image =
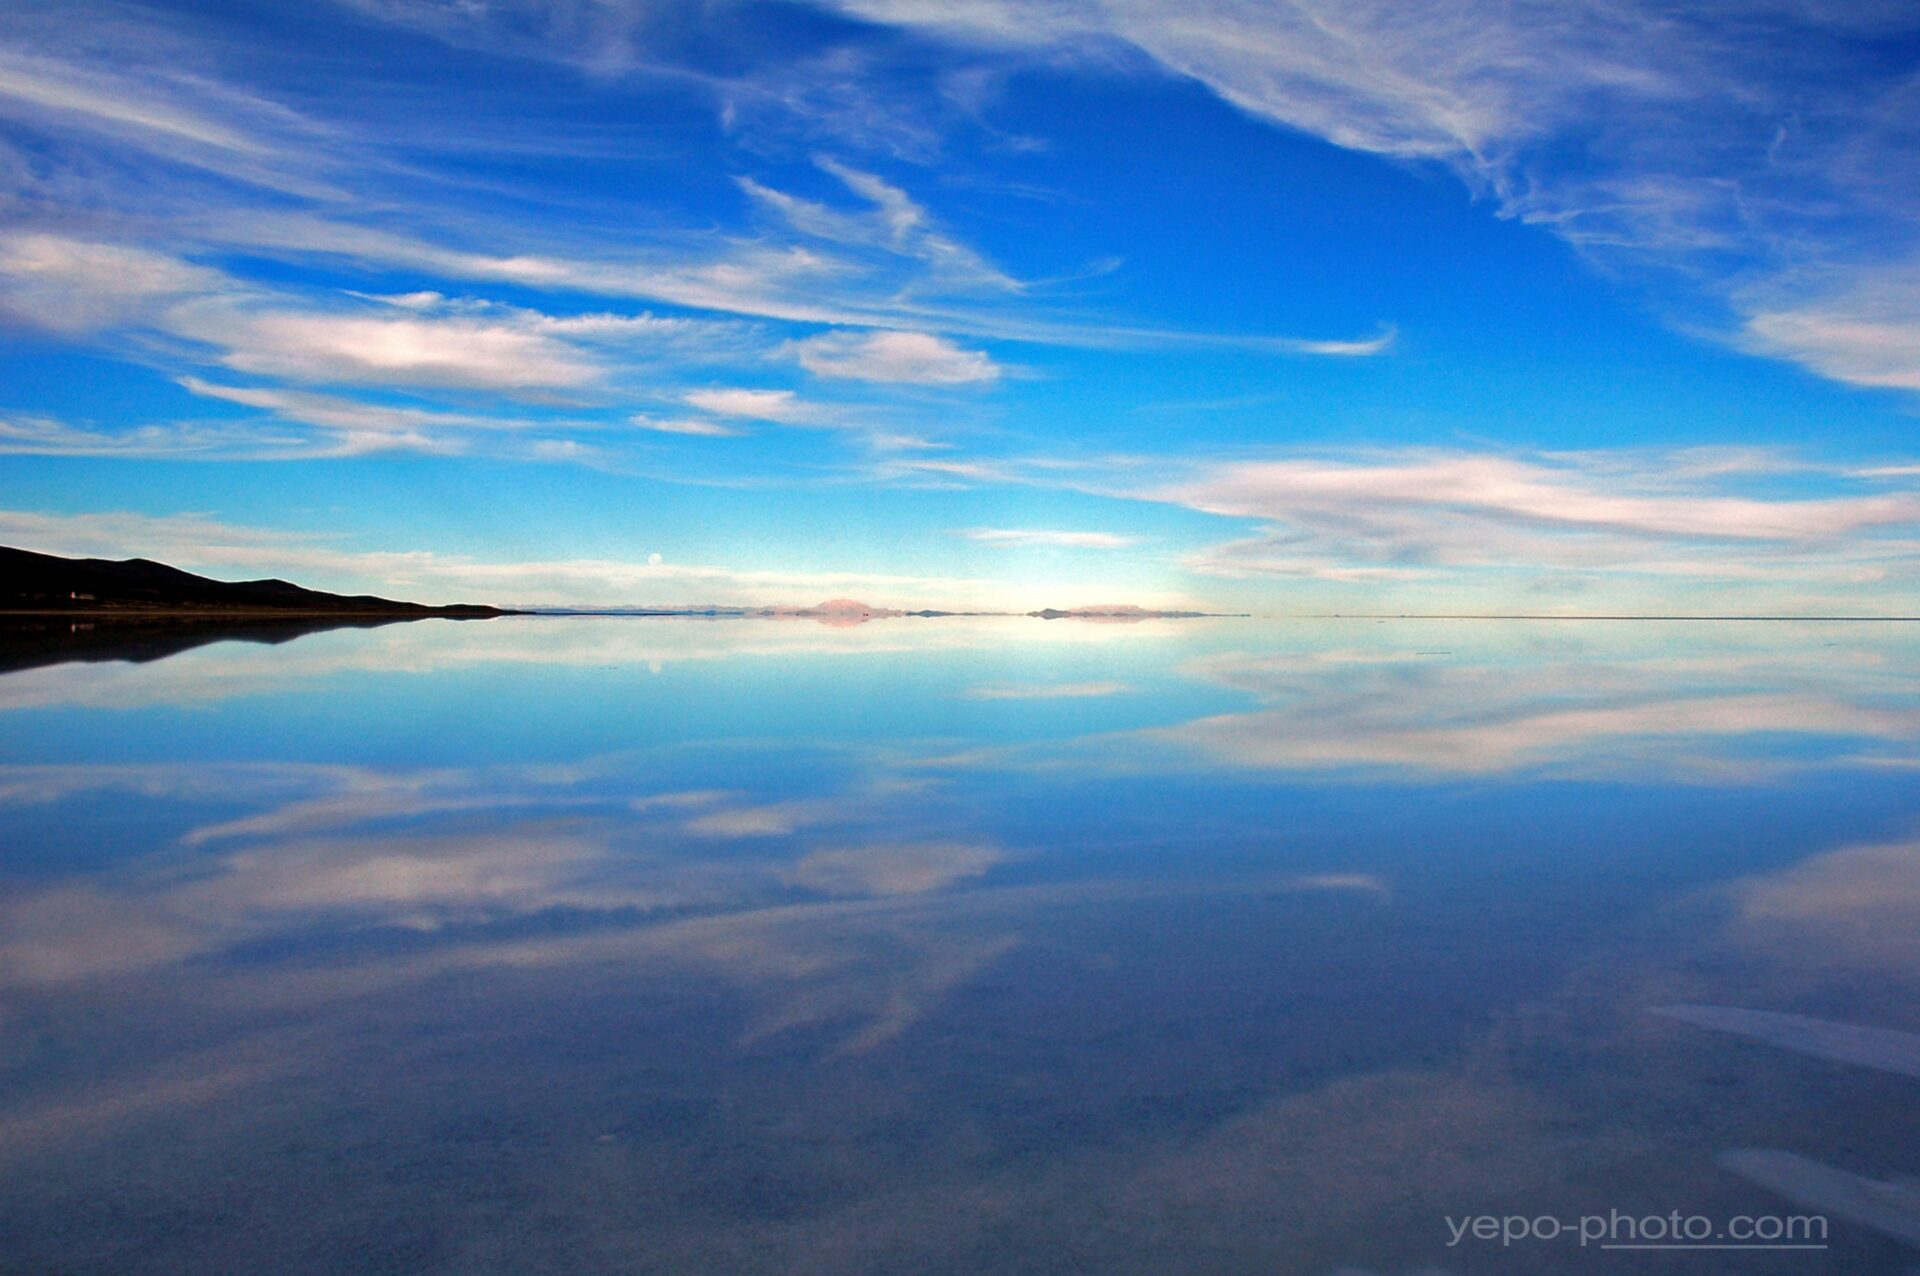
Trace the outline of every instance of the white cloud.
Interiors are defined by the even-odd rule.
[[[1824,376],[1854,385],[1920,390],[1920,262],[1904,262],[1840,294],[1817,297],[1775,308],[1755,297],[1752,302],[1757,308],[1745,318],[1741,343],[1758,353],[1791,359]]]
[[[684,396],[687,402],[698,408],[723,415],[751,417],[757,419],[779,421],[791,417],[797,406],[793,390],[759,390],[734,388],[693,391]]]
[[[176,306],[167,319],[170,330],[220,348],[219,362],[238,371],[299,381],[456,387],[519,391],[582,386],[599,378],[603,371],[564,343],[514,323],[458,318],[389,318],[377,315],[250,308],[214,302]]]
[[[238,371],[299,381],[516,390],[575,387],[601,380],[613,366],[631,368],[647,360],[667,360],[678,366],[753,356],[767,344],[748,324],[599,312],[562,315],[427,292],[394,297],[361,296],[345,307],[336,293],[320,304],[295,293],[271,290],[157,250],[43,232],[0,234],[0,310],[23,322],[72,334],[103,328],[162,335],[213,347],[212,359]],[[317,417],[371,409],[284,392],[220,390],[194,378],[181,379],[194,391],[245,402],[248,393],[282,416],[348,428]],[[472,428],[487,428],[480,417],[468,416]]]
[[[985,353],[963,349],[945,338],[922,332],[880,331],[863,333],[833,332],[804,340],[795,345],[801,365],[817,376],[884,382],[941,385],[973,384],[997,380],[1001,370]]]
[[[151,359],[157,352],[274,379],[404,389],[484,389],[537,397],[586,388],[663,363],[678,367],[759,355],[767,342],[741,323],[608,313],[554,314],[429,292],[383,297],[355,294],[345,309],[336,293],[319,304],[295,294],[274,292],[164,252],[43,232],[0,235],[0,313],[72,336],[102,330]],[[357,455],[376,451],[457,452],[470,450],[474,433],[579,428],[583,423],[384,403],[272,385],[235,386],[188,374],[174,379],[192,394],[261,409],[275,421],[151,423],[114,431],[93,430],[22,415],[0,423],[0,452],[270,459]],[[547,440],[518,447],[517,455],[586,455],[576,440]],[[647,427],[681,433],[733,433],[717,423],[669,421]]]
[[[75,333],[149,317],[164,302],[222,286],[224,278],[219,272],[196,266],[172,256],[142,248],[77,239],[41,231],[0,236],[0,309],[22,322],[63,332]]]
[[[1137,538],[1106,532],[1045,529],[981,527],[964,530],[960,534],[970,540],[998,547],[1019,548],[1117,549],[1137,543]]]
[[[834,414],[828,409],[798,399],[792,390],[776,389],[718,388],[692,391],[684,395],[684,401],[699,410],[721,416],[743,418],[797,426],[819,426],[836,424]]]

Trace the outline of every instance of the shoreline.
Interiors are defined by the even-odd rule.
[[[500,616],[534,614],[529,612],[481,607],[457,608],[413,610],[360,609],[214,608],[144,608],[0,610],[0,621],[12,619],[93,621],[122,619],[135,620],[262,620],[279,618],[309,620],[316,619],[485,619]]]

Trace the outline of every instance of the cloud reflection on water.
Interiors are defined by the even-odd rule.
[[[0,895],[0,1160],[40,1185],[17,1206],[87,1217],[96,1167],[184,1148],[177,1173],[198,1184],[249,1166],[273,1210],[302,1174],[330,1186],[338,1212],[287,1225],[318,1240],[361,1233],[395,1176],[422,1174],[458,1252],[422,1267],[522,1267],[533,1217],[567,1238],[548,1266],[800,1271],[923,1266],[945,1254],[1002,1270],[1036,1254],[1100,1270],[1239,1270],[1286,1252],[1307,1270],[1412,1271],[1446,1258],[1438,1213],[1492,1200],[1576,1212],[1599,1194],[1751,1192],[1713,1158],[1797,1119],[1798,1155],[1854,1164],[1804,1133],[1816,1116],[1851,1138],[1890,1118],[1844,1077],[1816,1103],[1793,1091],[1792,1057],[1727,1068],[1724,1038],[1648,1018],[1649,1005],[1724,1002],[1779,1015],[1920,1027],[1859,1010],[1915,970],[1920,860],[1909,843],[1838,834],[1780,850],[1704,850],[1660,814],[1734,785],[1830,803],[1805,777],[1836,768],[1896,800],[1920,720],[1906,631],[1233,625],[1087,630],[1034,625],[1045,646],[1009,652],[1008,624],[848,629],[580,621],[545,655],[531,627],[386,630],[260,652],[212,647],[124,672],[132,691],[89,760],[0,765],[0,818],[36,837],[70,824],[102,843],[98,861],[11,869]],[[1602,854],[1484,863],[1482,843],[1545,838],[1586,818],[1546,783],[1630,778],[1664,802],[1619,817],[1693,876],[1688,887]],[[515,723],[515,761],[476,760],[463,734],[411,722],[476,722],[475,693]],[[218,734],[181,734],[176,707],[260,697]],[[976,698],[967,688],[1111,685],[1128,695]],[[646,666],[671,649],[701,654],[679,701]],[[364,715],[341,726],[302,707],[316,686]],[[1744,798],[1727,818],[1762,842],[1765,804]],[[1478,1255],[1470,1270],[1525,1270],[1522,1257]],[[148,731],[178,756],[136,756]],[[1398,806],[1384,784],[1433,788]],[[1457,836],[1408,853],[1446,819]],[[1362,795],[1329,805],[1328,779]],[[583,712],[614,724],[586,740]]]

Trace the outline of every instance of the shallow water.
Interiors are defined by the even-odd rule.
[[[1920,626],[1732,623],[884,620],[852,628],[767,620],[514,618],[319,632],[278,643],[214,642],[139,662],[48,663],[0,678],[0,1269],[9,1273],[1893,1271],[1920,1256]],[[1825,1218],[1824,1248],[1629,1252],[1563,1235],[1482,1239],[1470,1222],[1678,1214],[1724,1230],[1734,1219]]]

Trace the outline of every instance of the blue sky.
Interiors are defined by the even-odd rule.
[[[882,604],[1021,608],[1112,601],[1254,610],[1915,612],[1920,462],[1911,443],[1920,364],[1920,14],[1900,4],[1443,4],[842,0],[817,6],[541,0],[153,5],[8,5],[0,43],[0,542],[429,599],[537,603],[808,603],[843,594]]]

